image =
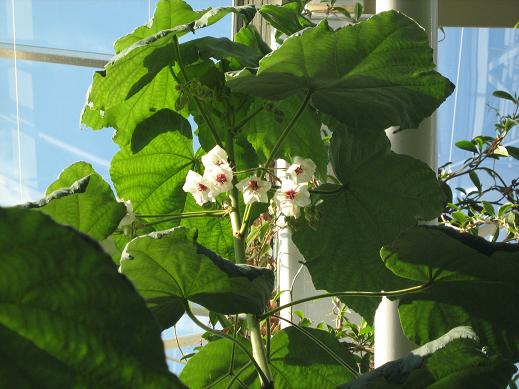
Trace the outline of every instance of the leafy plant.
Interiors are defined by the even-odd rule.
[[[0,386],[21,387],[37,381],[41,386],[180,387],[334,387],[341,384],[362,387],[370,386],[369,364],[343,343],[344,337],[355,338],[358,348],[371,344],[369,325],[358,328],[343,322],[331,331],[299,325],[277,313],[300,302],[327,297],[336,297],[371,321],[380,297],[403,298],[401,313],[407,335],[420,344],[441,339],[416,351],[391,385],[454,387],[471,379],[484,379],[490,389],[510,379],[518,358],[518,320],[515,313],[518,246],[496,244],[445,229],[416,227],[418,222],[439,217],[446,206],[443,190],[433,171],[421,161],[391,152],[384,130],[389,127],[414,128],[446,99],[455,86],[435,70],[426,34],[413,20],[397,12],[385,12],[334,31],[325,20],[315,26],[304,19],[304,0],[281,6],[227,7],[195,11],[182,0],[160,0],[152,21],[115,42],[116,56],[92,79],[81,121],[95,130],[111,126],[120,149],[112,159],[110,173],[119,202],[109,187],[85,162],[68,167],[48,189],[47,198],[19,209],[0,209],[0,287],[2,294],[0,333],[3,354],[14,356],[0,367]],[[273,264],[268,247],[275,231],[290,228],[316,286],[329,292],[280,306],[275,299]],[[172,325],[185,313],[208,334],[209,342],[190,357],[179,379],[167,372],[159,340],[160,330]],[[212,24],[231,12],[246,20],[235,40],[207,37],[181,42],[181,37]],[[250,23],[256,11],[288,37],[273,52]],[[192,312],[192,302],[206,307],[223,328],[219,330],[200,321]],[[274,161],[282,158],[293,162],[285,169],[275,168]],[[32,375],[26,378],[18,369],[30,362]],[[472,325],[473,330],[448,332],[459,325]],[[92,239],[98,240],[113,257],[109,258]],[[326,124],[332,135],[323,138],[322,125]],[[194,151],[193,132],[202,147]],[[280,320],[293,325],[279,331]],[[117,274],[112,260],[119,264],[123,275]],[[328,162],[333,167],[333,178],[327,175]]]

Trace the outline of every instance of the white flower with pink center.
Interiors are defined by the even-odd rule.
[[[224,193],[228,192],[232,189],[233,171],[229,168],[223,168],[214,166],[210,168],[206,168],[204,174],[204,178],[209,182],[211,190],[214,196]]]
[[[296,156],[291,166],[287,170],[288,176],[298,184],[305,183],[311,180],[316,170],[316,164],[310,159],[305,159],[301,157]]]
[[[267,193],[271,187],[271,183],[267,181],[262,180],[255,176],[251,176],[242,180],[236,184],[236,188],[243,193],[244,202],[246,205],[251,203],[258,202],[268,203],[268,197]]]
[[[230,170],[228,159],[228,155],[224,149],[218,145],[214,146],[208,153],[201,158],[203,164],[206,169],[212,169],[216,167]]]
[[[185,185],[184,183],[183,189],[184,191],[192,194],[197,204],[202,205],[210,201],[215,202],[215,195],[213,194],[210,182],[205,178],[199,174],[191,170],[187,174]]]
[[[298,184],[291,180],[283,180],[280,189],[277,190],[275,194],[275,199],[277,207],[284,216],[300,217],[300,207],[307,207],[311,202],[307,184]]]

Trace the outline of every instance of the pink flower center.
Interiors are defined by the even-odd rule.
[[[294,200],[296,198],[296,194],[297,194],[295,190],[294,189],[290,189],[290,190],[284,192],[285,196],[286,199],[290,200]]]
[[[201,183],[199,183],[198,186],[198,190],[204,192],[208,190],[208,187],[205,185]]]
[[[220,184],[223,184],[227,182],[227,178],[225,174],[223,173],[218,173],[216,177],[216,182]]]
[[[304,171],[302,167],[300,166],[298,166],[295,170],[296,175],[301,175]]]
[[[251,190],[256,191],[259,189],[259,186],[257,181],[255,180],[251,180],[248,182],[248,186]]]

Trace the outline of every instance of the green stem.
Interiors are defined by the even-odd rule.
[[[213,213],[201,212],[193,212],[192,214],[182,215],[177,215],[169,217],[165,217],[165,218],[160,220],[148,223],[146,223],[142,226],[141,226],[136,229],[140,229],[167,222],[182,219],[184,219],[202,217],[219,217],[223,216],[227,214],[227,211],[220,211],[220,213],[212,212]]]
[[[192,95],[188,93],[190,98],[194,101],[197,108],[204,120],[207,124],[209,128],[213,138],[216,144],[223,147],[223,144],[214,125],[204,110],[200,101],[197,97]],[[177,61],[179,65],[180,71],[185,82],[187,83],[189,79],[187,73],[183,64],[180,52],[179,45],[178,37],[176,35],[174,38],[174,48]],[[173,71],[170,66],[170,70],[176,79]]]
[[[231,129],[231,132],[234,134],[232,135],[237,135],[240,129],[241,129],[253,118],[262,111],[264,110],[264,107],[260,107],[255,111],[250,114],[237,125]]]
[[[309,190],[310,193],[323,194],[334,194],[342,191],[346,188],[342,185],[341,185],[336,188],[331,190],[325,191],[326,190],[321,190],[318,188]]]
[[[249,351],[241,342],[224,332],[217,330],[206,325],[197,318],[192,312],[188,302],[186,300],[185,305],[185,309],[186,313],[194,323],[204,330],[213,334],[219,337],[227,339],[234,343],[248,356],[251,361],[255,366],[263,382],[270,382],[258,363],[256,361],[253,356]]]
[[[262,371],[265,375],[267,379],[265,381],[262,377],[262,383],[263,387],[271,387],[272,379],[264,346],[259,324],[259,320],[252,314],[247,314],[247,322],[250,333],[250,338],[252,346],[253,353],[253,357],[260,367]]]
[[[250,366],[251,362],[247,362],[244,366],[239,369],[233,376],[233,377],[226,387],[226,389],[230,389],[234,383],[236,381],[243,371],[244,371]]]
[[[265,163],[264,167],[268,168],[269,165],[273,162],[276,157],[279,150],[285,139],[289,134],[292,129],[297,122],[301,115],[302,115],[308,104],[311,96],[314,90],[309,89],[302,103],[293,117],[281,134],[278,139],[276,143],[273,147],[270,155]]]
[[[181,218],[193,216],[207,216],[211,217],[211,215],[220,216],[224,215],[227,212],[223,210],[210,210],[206,211],[198,211],[178,213],[168,214],[145,215],[140,214],[136,214],[136,217],[141,218],[157,218],[176,217]]]
[[[301,326],[296,324],[290,320],[277,315],[271,315],[290,324],[299,331],[309,338],[338,363],[351,373],[356,377],[360,374],[345,362],[344,360],[325,344],[312,334]]]
[[[278,307],[259,316],[258,319],[264,319],[282,310],[298,304],[324,298],[353,296],[358,297],[396,297],[419,292],[429,288],[433,282],[432,280],[424,284],[423,284],[408,288],[399,290],[384,292],[355,291],[351,291],[330,293],[312,296],[291,302]]]

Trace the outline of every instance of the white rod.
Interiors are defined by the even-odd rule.
[[[398,313],[398,300],[393,302],[384,298],[378,308],[375,317],[375,367],[379,367],[385,363],[403,357],[416,346],[406,339],[401,326]],[[436,117],[434,113],[430,118],[426,119],[415,131],[411,129],[394,134],[394,128],[390,128],[386,132],[391,142],[392,150],[398,153],[412,156],[426,162],[435,172],[437,168],[437,134]],[[430,43],[434,50],[433,59],[436,60],[438,22],[437,24],[438,6],[437,0],[377,0],[376,13],[392,9],[397,10],[412,18],[424,27],[429,37]]]

